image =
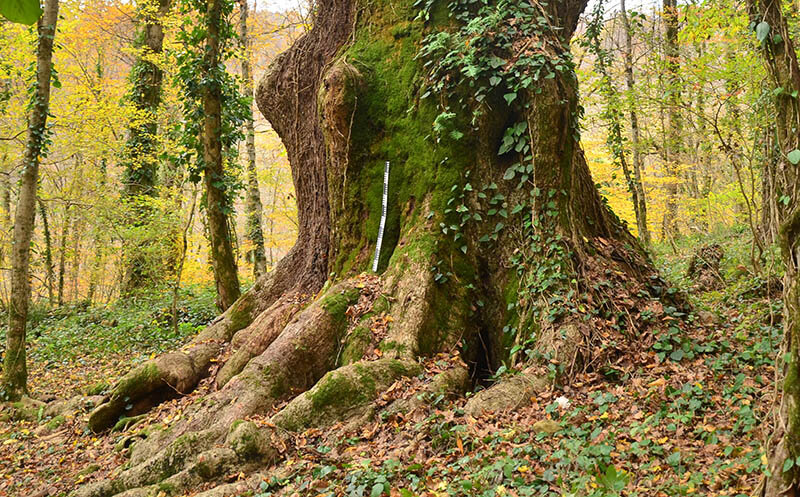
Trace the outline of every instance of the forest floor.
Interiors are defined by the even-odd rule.
[[[286,445],[282,464],[255,475],[228,474],[228,482],[239,482],[241,495],[334,496],[443,496],[447,495],[512,496],[538,495],[571,496],[747,496],[757,487],[766,462],[762,447],[772,425],[771,408],[776,400],[774,364],[781,340],[780,298],[762,295],[763,279],[745,269],[748,250],[740,233],[728,233],[715,238],[726,251],[721,272],[727,282],[722,290],[694,294],[684,276],[695,240],[689,240],[674,252],[655,254],[660,267],[673,284],[689,292],[696,311],[689,317],[674,311],[672,318],[683,323],[657,341],[646,365],[630,370],[610,369],[603,374],[579,374],[571,383],[536,397],[529,406],[475,418],[463,412],[464,399],[428,398],[418,409],[405,415],[380,413],[393,399],[415,397],[436,372],[459,357],[441,356],[427,359],[423,375],[398,381],[377,401],[375,418],[359,425],[341,425],[294,435]],[[142,360],[185,341],[213,312],[207,292],[187,299],[180,334],[169,332],[157,300],[126,304],[126,308],[76,309],[47,317],[35,327],[40,336],[31,341],[31,384],[35,395],[42,399],[99,393],[126,371],[119,364],[132,364],[131,356]],[[208,392],[206,382],[193,394],[162,404],[131,430],[95,435],[86,430],[86,409],[60,419],[0,420],[0,495],[25,496],[65,495],[82,482],[107,477],[125,461],[124,440],[147,425],[174,423],[195,400]],[[267,425],[269,415],[253,420]]]

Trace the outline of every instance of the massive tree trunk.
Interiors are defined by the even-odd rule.
[[[474,102],[465,82],[443,90],[438,99],[423,98],[440,79],[428,72],[436,54],[417,56],[426,34],[460,27],[454,20],[424,21],[408,0],[365,5],[356,0],[323,0],[317,4],[313,29],[277,58],[257,90],[258,105],[286,145],[298,199],[299,241],[283,260],[188,346],[133,369],[90,416],[90,427],[97,432],[113,425],[121,414],[136,415],[164,398],[189,391],[212,372],[212,361],[224,362],[213,378],[216,391],[170,430],[136,443],[129,468],[113,479],[81,488],[79,496],[113,495],[131,488],[150,488],[162,481],[184,489],[197,484],[201,461],[216,460],[212,470],[203,465],[202,478],[214,479],[234,467],[247,469],[279,456],[268,444],[281,431],[252,433],[256,425],[236,421],[290,399],[290,403],[270,420],[278,428],[295,431],[332,422],[371,402],[398,377],[419,374],[418,358],[459,348],[474,380],[483,380],[504,361],[520,365],[543,357],[555,364],[561,377],[574,368],[599,368],[611,360],[634,362],[652,336],[637,315],[665,290],[637,241],[622,226],[597,193],[577,138],[577,83],[566,47],[587,0],[552,3],[541,14],[523,1],[487,5],[505,37],[509,11],[537,13],[507,46],[490,40],[482,46],[497,47],[490,65],[495,73],[475,82],[486,90],[485,98]],[[542,61],[538,80],[512,97],[511,60],[533,48],[535,37],[544,43],[533,55]],[[381,215],[384,163],[391,161],[387,215],[378,275],[367,276]],[[385,311],[394,318],[386,334],[374,337],[369,325],[371,316]],[[383,351],[380,360],[364,354],[373,345]],[[476,45],[457,41],[452,50]],[[457,127],[442,130],[444,119]],[[631,314],[620,320],[621,307]],[[550,18],[536,25],[539,14]],[[511,138],[519,143],[506,151]]]
[[[219,83],[203,85],[202,97],[203,115],[202,135],[203,157],[203,169],[206,197],[205,196],[212,263],[217,291],[217,306],[222,312],[227,309],[241,296],[236,261],[233,249],[233,231],[228,214],[232,208],[232,201],[225,185],[225,163],[221,138],[222,128],[222,95]],[[213,81],[220,62],[220,31],[222,4],[223,0],[212,0],[208,2],[206,46],[204,57],[204,77]]]
[[[6,348],[4,362],[2,393],[4,398],[15,399],[27,392],[26,339],[26,326],[31,293],[29,277],[30,249],[34,226],[38,184],[39,165],[46,141],[46,124],[49,108],[53,43],[58,15],[58,0],[46,0],[44,12],[38,23],[37,67],[35,88],[31,110],[27,143],[23,160],[19,194],[15,213],[12,252],[11,290]]]
[[[152,212],[149,198],[154,197],[159,162],[158,137],[158,113],[162,96],[163,71],[157,59],[162,52],[164,35],[163,22],[170,9],[171,0],[140,0],[137,4],[137,17],[142,26],[136,42],[139,52],[130,74],[131,85],[130,100],[136,113],[129,129],[125,152],[124,196],[130,204],[135,217],[132,221],[137,227],[146,224]],[[154,272],[147,267],[153,263],[145,257],[138,243],[126,248],[125,258],[126,272],[122,289],[124,293],[143,287],[152,282]]]
[[[764,495],[770,497],[796,496],[800,494],[800,393],[800,164],[800,134],[800,106],[792,93],[800,91],[800,69],[793,41],[782,11],[782,3],[776,0],[749,0],[748,4],[758,37],[762,40],[762,52],[774,87],[775,105],[777,147],[780,155],[767,165],[775,169],[767,173],[773,178],[779,231],[778,238],[785,270],[784,283],[784,353],[788,353],[783,376],[783,391],[775,428],[769,448],[769,476],[764,487]]]
[[[262,206],[257,175],[254,123],[251,106],[245,121],[246,172],[247,176],[246,211],[246,236],[252,246],[250,257],[253,264],[254,279],[264,275],[267,269],[262,224]],[[249,38],[247,25],[249,8],[248,0],[240,0],[239,36],[244,52],[241,64],[241,68],[243,84],[243,93],[249,97],[253,97],[253,77],[250,66],[251,56],[251,43]]]

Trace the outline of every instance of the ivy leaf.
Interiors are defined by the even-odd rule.
[[[761,21],[756,27],[756,35],[759,42],[764,42],[769,34],[770,30],[770,25],[765,21]]]
[[[26,25],[31,25],[35,24],[43,12],[41,8],[38,0],[2,0],[0,3],[0,15],[12,22],[18,23]]]
[[[517,98],[517,93],[513,92],[512,92],[504,95],[504,99],[506,100],[509,105]]]
[[[787,156],[788,160],[794,165],[797,165],[800,161],[800,150],[798,149],[794,149],[794,150],[788,153]]]
[[[496,56],[492,56],[489,60],[489,65],[494,69],[496,69],[506,64],[508,62],[507,61],[501,58]]]
[[[789,471],[794,465],[795,464],[795,460],[791,458],[787,458],[784,463],[782,471],[785,472]]]
[[[507,169],[503,177],[504,180],[508,180],[512,179],[515,175],[515,168],[512,166]]]
[[[492,86],[496,86],[501,82],[501,78],[498,76],[494,76],[490,77],[489,81]]]

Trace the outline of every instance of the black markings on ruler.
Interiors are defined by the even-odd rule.
[[[385,166],[383,186],[382,205],[382,210],[378,234],[375,253],[372,268],[373,272],[377,272],[384,232],[387,213],[389,176],[390,162],[386,161]]]

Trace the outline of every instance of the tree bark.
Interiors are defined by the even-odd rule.
[[[64,210],[64,218],[61,231],[61,236],[59,244],[59,257],[58,278],[57,299],[57,303],[59,307],[63,305],[64,301],[64,288],[65,282],[66,260],[67,244],[71,222],[71,205],[67,204]]]
[[[58,14],[58,0],[46,0],[43,15],[38,22],[37,71],[26,146],[17,205],[15,214],[12,253],[11,295],[9,309],[9,319],[3,375],[4,397],[14,400],[27,393],[26,328],[31,291],[29,278],[30,248],[34,227],[37,194],[39,162],[46,142],[46,124],[49,108],[53,42]]]
[[[664,237],[673,240],[678,235],[677,216],[677,200],[679,176],[678,166],[682,147],[681,126],[682,128],[681,107],[680,72],[680,53],[678,43],[678,35],[680,26],[677,0],[663,0],[663,17],[665,25],[665,62],[667,82],[668,127],[664,147],[666,160],[665,165],[665,170],[669,178],[667,185],[667,204],[664,216],[662,230]]]
[[[45,244],[45,283],[48,293],[48,304],[51,308],[54,303],[54,294],[53,290],[54,282],[53,261],[52,252],[52,239],[46,209],[44,203],[41,199],[38,199],[39,209],[42,217],[43,233]]]
[[[454,111],[468,133],[435,137],[432,128],[440,112],[439,102],[421,98],[431,81],[423,57],[416,57],[424,35],[444,27],[421,19],[411,0],[393,0],[361,12],[359,0],[321,0],[316,6],[314,28],[276,59],[256,90],[258,105],[286,145],[298,199],[298,244],[265,276],[187,346],[136,367],[114,387],[108,397],[89,417],[90,428],[99,431],[114,425],[121,414],[141,413],[165,398],[190,391],[212,373],[216,391],[169,430],[136,444],[128,468],[116,477],[81,489],[76,496],[114,495],[132,488],[155,489],[158,482],[174,483],[184,490],[198,483],[183,479],[194,472],[201,453],[224,450],[227,458],[207,478],[216,478],[237,464],[268,464],[279,455],[262,447],[247,457],[239,453],[239,420],[289,401],[270,421],[280,429],[294,431],[346,419],[353,409],[366,406],[397,378],[419,373],[418,358],[459,349],[475,380],[488,376],[504,361],[521,366],[508,332],[512,327],[519,345],[536,338],[529,355],[543,354],[558,365],[562,375],[611,360],[634,360],[654,334],[646,329],[661,321],[638,319],[652,297],[670,300],[643,249],[602,201],[591,178],[577,135],[577,78],[568,62],[510,104],[501,87],[486,96],[492,109],[469,124],[473,108],[455,106],[460,92],[469,92],[466,82],[451,93]],[[588,0],[541,4],[552,27],[541,36],[549,56],[568,57],[568,41]],[[511,181],[507,178],[517,152],[497,154],[505,135],[523,128],[532,158]],[[387,215],[378,275],[368,275],[381,215],[384,162],[391,161]],[[386,313],[394,318],[385,336],[362,335],[374,313]],[[618,305],[631,311],[624,334],[597,316],[617,313]],[[581,308],[561,313],[547,305],[555,298],[580,302]],[[522,39],[501,55],[512,61],[526,46]],[[366,354],[372,340],[383,351],[380,360]],[[464,208],[471,214],[456,230],[448,226],[463,221]],[[615,345],[601,341],[606,333],[614,335]]]
[[[162,92],[163,70],[153,58],[162,53],[164,36],[163,21],[171,6],[171,0],[139,0],[137,7],[138,22],[143,24],[135,44],[138,50],[137,59],[132,68],[130,76],[132,85],[130,99],[137,115],[129,129],[125,152],[125,166],[123,196],[129,202],[135,217],[131,222],[136,226],[143,226],[153,211],[147,199],[156,195],[155,186],[159,163],[158,154],[158,130],[157,115],[161,102]],[[125,259],[126,273],[123,281],[122,292],[127,293],[153,282],[153,273],[147,266],[151,264],[137,247],[133,246],[128,249]],[[156,9],[149,5],[151,1],[155,3]]]
[[[246,201],[246,236],[252,247],[250,259],[253,264],[253,270],[254,280],[265,274],[267,270],[262,223],[262,210],[256,163],[255,134],[252,107],[250,107],[245,123],[245,131],[246,139],[245,143],[246,155],[247,188]],[[244,51],[241,66],[243,85],[243,93],[249,97],[253,97],[253,77],[250,66],[252,45],[249,37],[247,27],[249,6],[247,0],[240,0],[239,38]]]
[[[238,275],[232,240],[232,231],[228,214],[232,207],[232,201],[226,193],[224,163],[221,140],[222,120],[222,96],[219,84],[205,84],[202,93],[202,103],[204,114],[202,128],[203,167],[206,196],[206,205],[212,261],[217,291],[217,307],[224,312],[241,296]],[[220,63],[219,54],[221,11],[221,0],[210,0],[208,4],[208,26],[203,68],[206,79],[214,79],[213,75]]]
[[[773,86],[781,91],[772,92],[775,97],[777,148],[780,154],[767,166],[775,169],[767,172],[774,182],[779,227],[778,240],[785,270],[784,281],[784,352],[788,353],[788,360],[784,366],[783,391],[775,428],[768,451],[770,456],[768,466],[770,476],[766,478],[763,495],[771,497],[800,495],[800,467],[796,462],[800,454],[800,166],[789,157],[800,148],[800,106],[791,93],[800,91],[800,70],[793,40],[782,12],[782,3],[775,0],[747,0],[752,20],[757,26],[764,22],[770,27],[762,45],[762,52]],[[795,461],[784,471],[785,464],[788,459]]]
[[[628,92],[628,102],[631,131],[632,164],[633,172],[633,186],[637,193],[638,204],[633,205],[636,213],[637,227],[640,241],[646,246],[650,246],[651,242],[650,232],[647,221],[647,202],[643,185],[642,174],[642,168],[640,131],[635,101],[635,85],[633,55],[633,33],[624,0],[620,1],[620,9],[625,39],[624,50],[623,54],[624,58],[626,83]]]

